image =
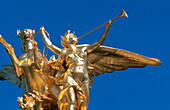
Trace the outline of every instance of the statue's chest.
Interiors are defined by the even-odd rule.
[[[83,61],[83,63],[86,58],[86,53],[85,53],[80,50],[76,50],[78,51],[67,51],[65,54],[65,59],[67,63],[73,62],[76,63]]]
[[[31,53],[27,53],[29,54],[25,54],[19,58],[20,62],[21,62],[21,66],[24,68],[30,67],[33,66],[34,62],[33,54]]]

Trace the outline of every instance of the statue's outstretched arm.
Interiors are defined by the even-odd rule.
[[[21,69],[22,61],[19,61],[14,52],[14,48],[4,40],[2,36],[0,34],[0,43],[4,45],[5,48],[11,59],[12,63],[13,66],[16,72],[18,77],[20,77],[22,74]]]
[[[92,44],[87,47],[86,51],[89,53],[101,45],[102,45],[105,40],[106,37],[109,29],[111,25],[112,21],[110,20],[106,25],[106,27],[102,35],[97,42],[96,42]]]
[[[59,55],[61,54],[61,49],[52,44],[52,43],[47,37],[45,33],[45,30],[43,26],[42,26],[39,31],[39,33],[40,33],[43,40],[43,41],[47,47],[48,48],[56,54]]]

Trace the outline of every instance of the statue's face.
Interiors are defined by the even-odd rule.
[[[34,34],[35,34],[35,30],[27,29],[23,29],[21,33],[18,29],[17,32],[18,38],[21,40],[27,40],[32,39]]]
[[[73,36],[75,35],[70,34],[66,36],[66,41],[70,43],[71,44],[77,44],[78,40],[77,41],[77,37]]]
[[[35,34],[35,30],[27,29],[23,29],[21,33],[18,29],[17,32],[18,38],[19,38],[21,42],[24,49],[26,49],[26,46],[28,45],[32,46],[29,44],[32,44],[30,43],[34,41],[33,35]],[[30,48],[30,47],[29,46],[29,48]]]
[[[61,42],[62,46],[66,48],[70,47],[71,44],[76,45],[78,41],[77,38],[77,37],[70,35],[72,36],[68,35],[63,39],[62,37]]]
[[[75,37],[74,33],[70,33],[70,30],[68,30],[64,36],[61,36],[62,40],[61,38],[61,43],[63,47],[67,47],[72,44],[74,45],[77,44],[78,40],[76,36]]]

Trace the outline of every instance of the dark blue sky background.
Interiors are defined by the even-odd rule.
[[[16,34],[17,29],[24,29],[29,28],[38,31],[41,26],[44,26],[49,33],[52,41],[56,46],[61,47],[60,40],[60,35],[64,35],[67,30],[75,31],[77,36],[80,36],[95,28],[120,14],[123,7],[129,16],[129,19],[121,18],[113,22],[107,37],[103,45],[123,49],[144,55],[145,56],[159,58],[162,62],[162,66],[147,66],[146,68],[134,69],[130,69],[123,71],[117,71],[113,73],[105,74],[94,78],[94,82],[90,91],[90,95],[89,110],[170,110],[170,63],[169,65],[170,57],[169,49],[170,45],[170,17],[169,0],[96,0],[65,0],[61,1],[53,0],[26,0],[28,1],[20,0],[0,0],[0,32],[6,41],[10,43],[14,47],[16,55],[18,56],[22,54],[21,49],[21,44]],[[0,81],[0,110],[16,110],[18,107],[16,98],[22,95],[22,90],[11,84],[5,81]],[[79,40],[78,44],[83,44],[92,43],[98,40],[104,29],[104,27],[80,39]],[[0,44],[0,66],[9,64],[10,59],[3,46]],[[43,42],[38,34],[35,39],[38,43],[38,47],[42,50],[43,48]],[[54,53],[49,52],[48,58]]]

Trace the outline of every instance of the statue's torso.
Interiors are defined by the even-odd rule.
[[[72,75],[72,76],[75,80],[79,80],[78,83],[79,81],[82,82],[87,81],[89,77],[88,75],[87,68],[87,52],[85,52],[81,49],[77,49],[74,51],[66,49],[65,49],[61,52],[63,53],[59,56],[59,60],[60,58],[65,60],[66,64],[67,69],[68,67],[67,71],[70,71]]]
[[[19,58],[20,62],[22,62],[21,66],[22,70],[22,74],[24,75],[24,81],[26,82],[27,86],[28,92],[32,92],[32,90],[41,91],[43,88],[45,84],[45,75],[41,73],[40,72],[36,67],[34,60],[34,56],[33,51],[29,51],[31,52],[27,52],[23,54],[20,56],[19,56],[18,60]]]

